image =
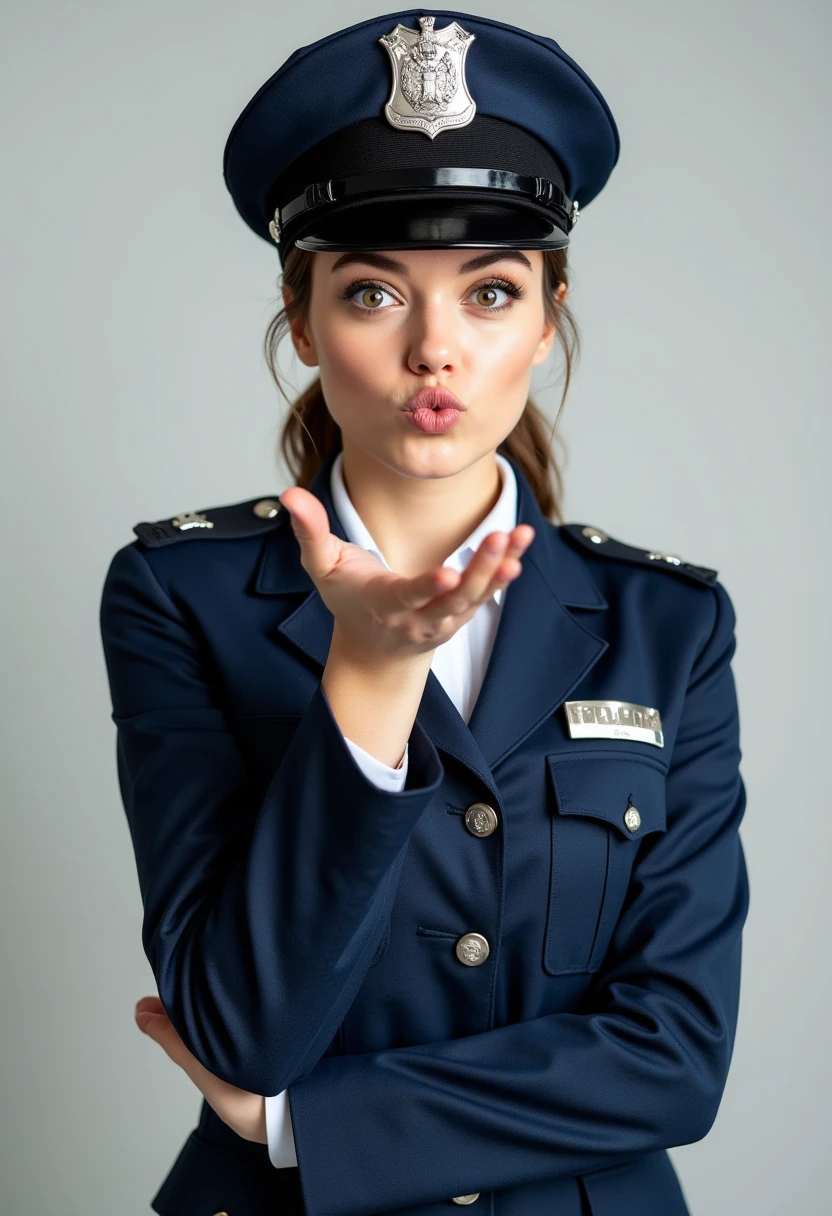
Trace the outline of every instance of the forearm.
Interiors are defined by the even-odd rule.
[[[361,656],[348,646],[341,636],[335,622],[328,658],[321,682],[331,711],[343,734],[380,761],[394,768],[401,762],[422,698],[434,651],[378,662]]]

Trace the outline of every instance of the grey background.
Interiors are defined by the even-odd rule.
[[[284,408],[260,356],[262,333],[278,301],[276,253],[247,230],[225,190],[220,165],[226,133],[248,99],[295,47],[385,10],[378,4],[198,0],[4,4],[0,60],[3,435],[4,663],[2,911],[3,1127],[0,1167],[3,1206],[18,1213],[141,1216],[196,1119],[201,1095],[133,1021],[134,1001],[156,988],[140,944],[140,902],[131,846],[117,787],[112,723],[96,615],[108,560],[140,520],[281,491],[288,483],[273,456]],[[736,660],[748,809],[742,832],[752,882],[739,1031],[728,1085],[716,1125],[705,1141],[671,1150],[695,1216],[828,1212],[829,825],[827,779],[829,363],[829,7],[820,3],[614,3],[483,3],[474,10],[554,37],[601,88],[621,128],[622,155],[608,185],[583,214],[570,250],[584,353],[566,405],[567,517],[719,569],[739,617]],[[560,392],[551,360],[536,374],[542,402],[554,411]],[[284,365],[298,390],[310,373],[286,354]]]

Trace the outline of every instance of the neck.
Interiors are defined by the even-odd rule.
[[[463,542],[496,505],[502,490],[502,475],[493,450],[479,460],[452,475],[436,476],[428,471],[404,474],[351,445],[345,445],[342,469],[345,486],[352,503],[391,568],[402,575],[412,577],[444,562]]]

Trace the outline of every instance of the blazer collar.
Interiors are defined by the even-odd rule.
[[[559,529],[542,514],[529,484],[517,462],[509,458],[517,479],[517,522],[532,524],[536,536],[523,555],[521,576],[507,586],[498,627],[484,682],[467,725],[433,672],[429,672],[417,719],[437,748],[452,753],[493,788],[492,770],[544,719],[554,713],[610,645],[595,634],[569,609],[598,610],[609,607],[580,555],[562,539]],[[301,650],[323,670],[327,660],[334,618],[301,563],[299,545],[285,510],[273,531],[267,535],[251,590],[262,596],[282,596],[304,591],[305,597],[275,628],[276,641]],[[323,463],[309,489],[325,505],[333,534],[348,540],[334,507],[330,491],[330,474],[337,452],[332,452]]]

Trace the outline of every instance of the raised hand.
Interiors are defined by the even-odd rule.
[[[300,545],[302,564],[334,617],[337,629],[351,649],[375,660],[434,651],[472,617],[479,606],[490,599],[496,588],[504,586],[522,572],[519,558],[535,535],[531,525],[519,525],[508,534],[496,532],[488,535],[462,575],[448,567],[437,566],[411,579],[384,569],[373,555],[356,545],[341,540],[330,531],[326,509],[314,494],[296,485],[278,497],[291,516],[292,527]]]

